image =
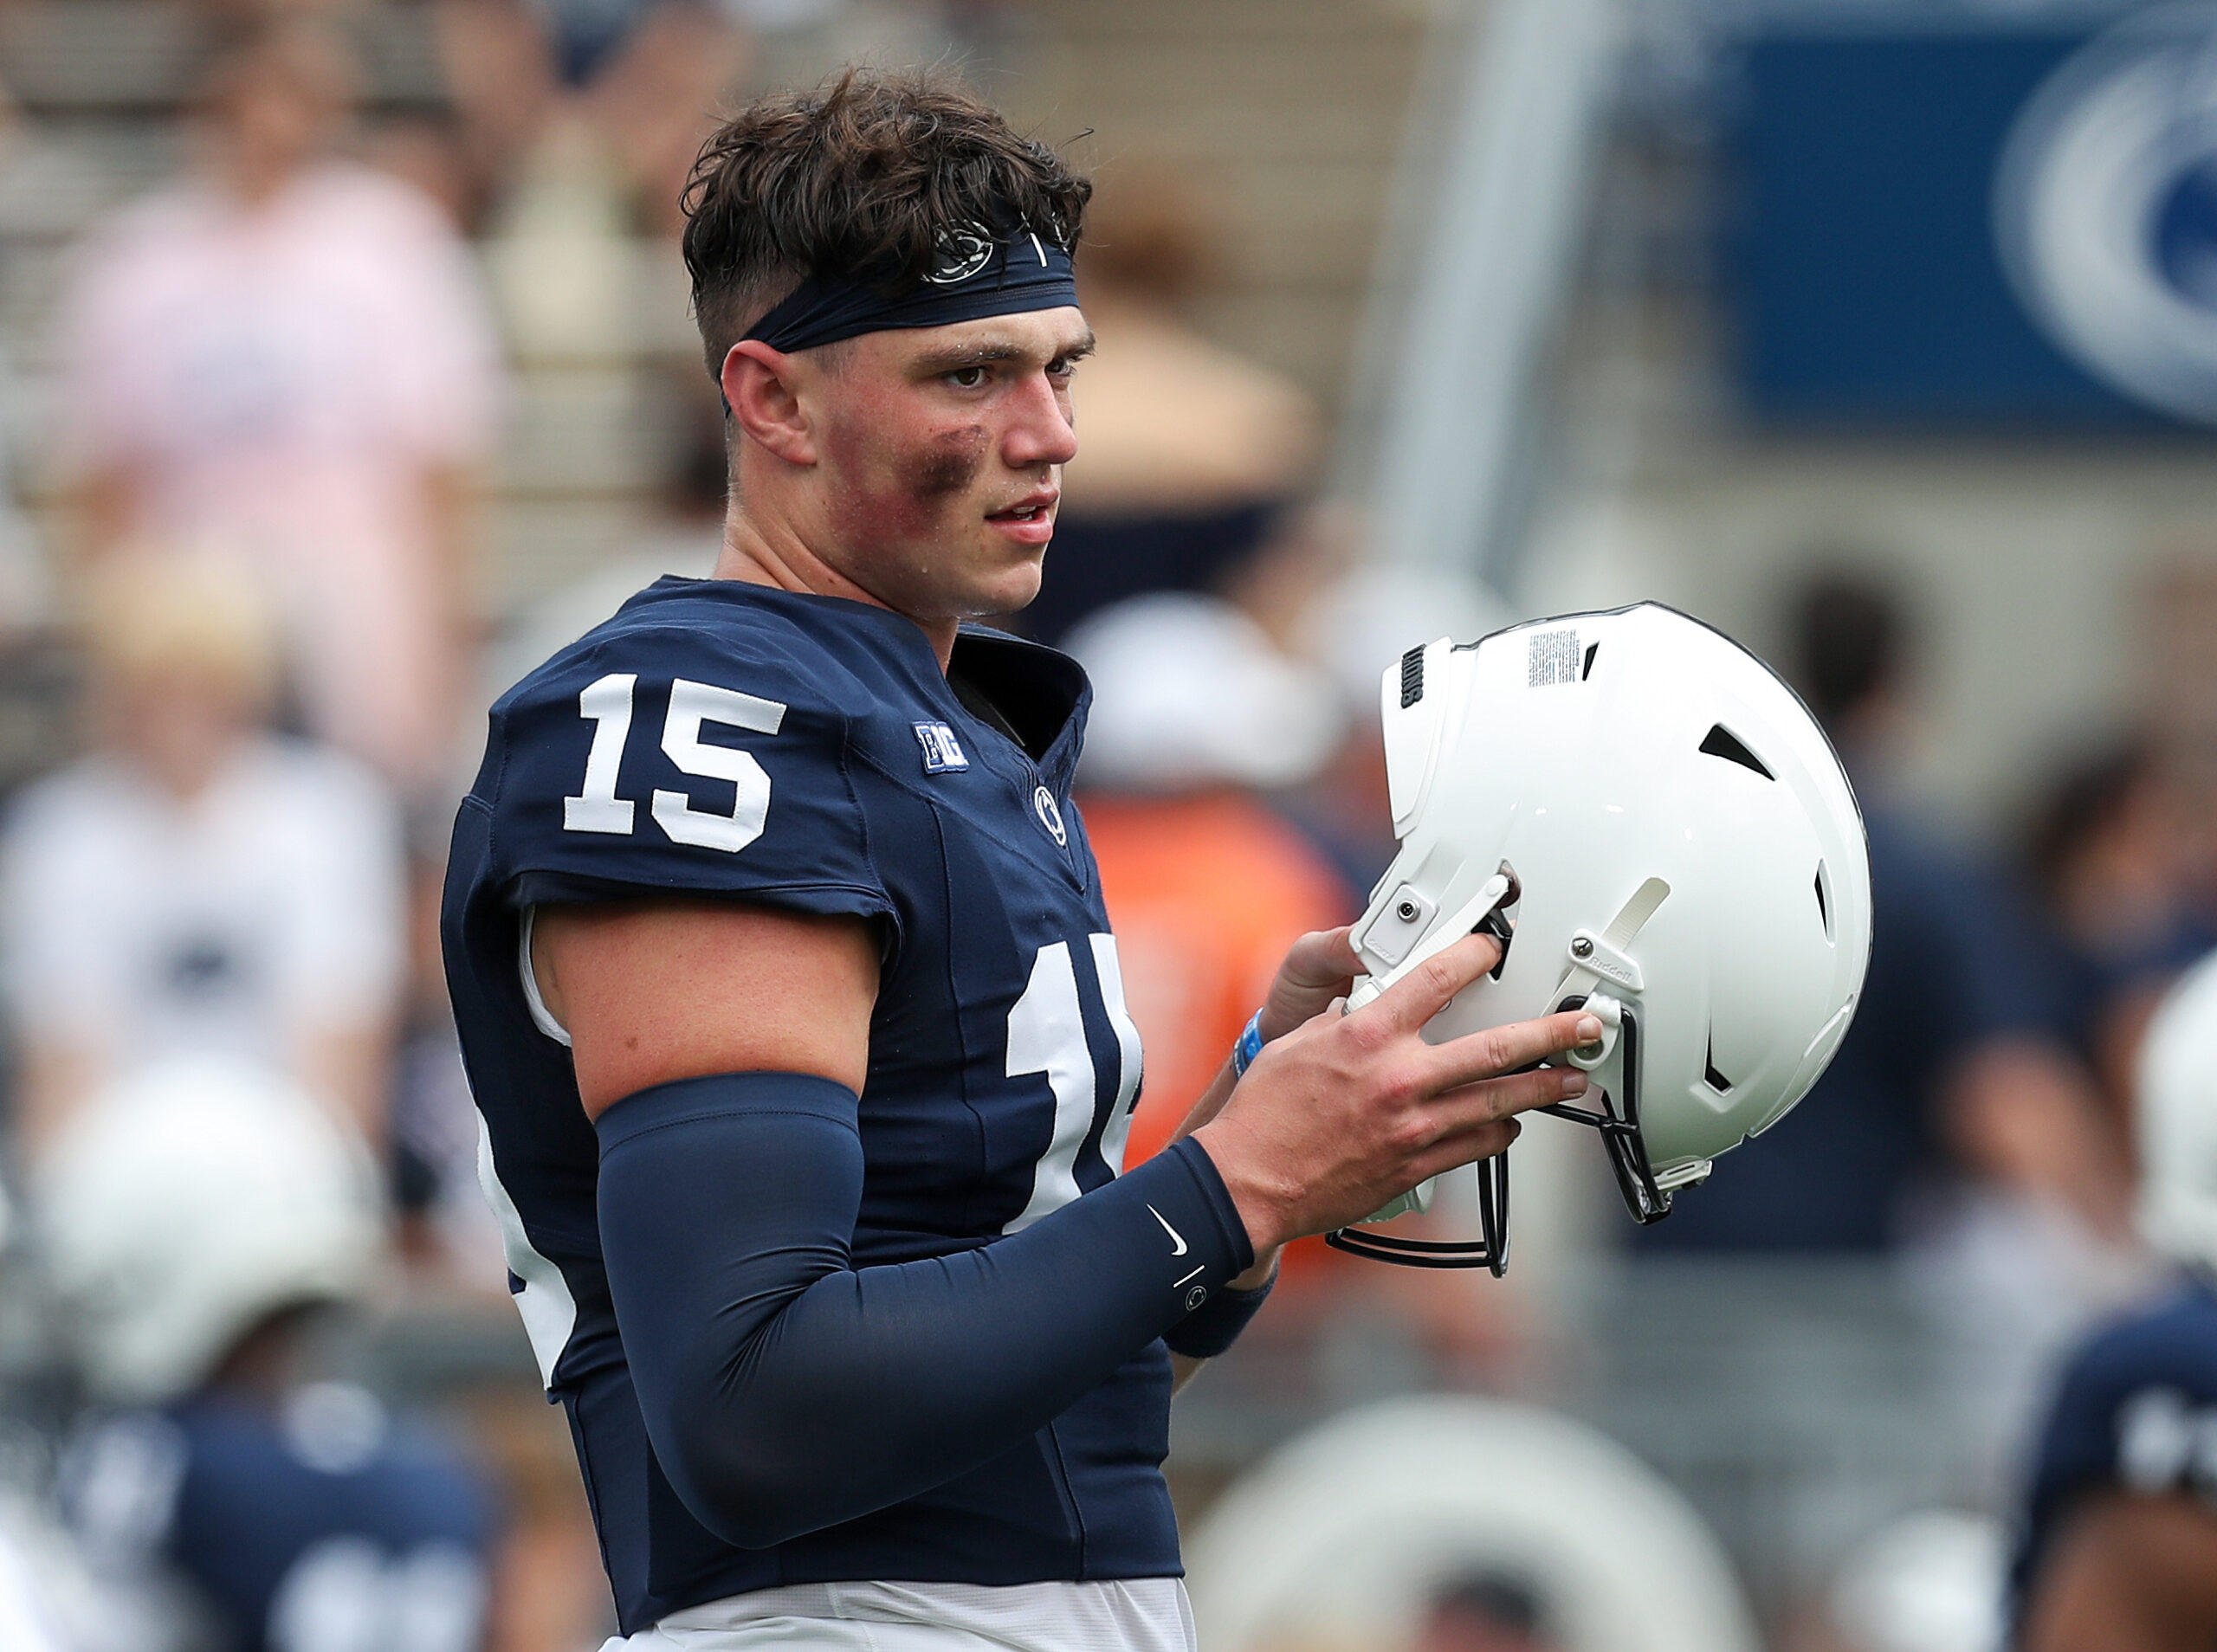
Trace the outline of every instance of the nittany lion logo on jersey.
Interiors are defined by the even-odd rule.
[[[1033,800],[1035,812],[1040,823],[1058,846],[1067,846],[1067,831],[1053,793],[1044,784],[1035,790]]]

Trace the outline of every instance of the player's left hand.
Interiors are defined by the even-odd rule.
[[[1329,1009],[1334,1002],[1348,995],[1361,965],[1349,939],[1351,926],[1343,926],[1334,929],[1307,933],[1296,941],[1283,962],[1260,1013],[1260,1032],[1266,1043],[1285,1035]]]
[[[1350,926],[1303,934],[1289,948],[1260,1012],[1259,1029],[1267,1044],[1327,1012],[1348,996],[1361,965],[1349,941]],[[1229,1098],[1235,1081],[1228,1062],[1207,1091],[1199,1099],[1172,1140],[1180,1139],[1214,1118]],[[1257,1289],[1275,1271],[1278,1253],[1274,1249],[1260,1255],[1247,1274],[1231,1282],[1237,1289]]]

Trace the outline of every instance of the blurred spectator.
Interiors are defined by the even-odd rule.
[[[2053,784],[2032,822],[2027,859],[2046,923],[2046,953],[2057,982],[2057,1030],[2076,1048],[2100,1078],[2121,1139],[2129,1136],[2132,1062],[2146,1019],[2179,971],[2217,942],[2191,900],[2196,828],[2169,764],[2151,741],[2128,739],[2091,752],[2065,770]]]
[[[492,1512],[479,1478],[441,1442],[397,1424],[365,1389],[315,1378],[316,1317],[360,1295],[377,1268],[380,1236],[370,1161],[298,1089],[251,1066],[202,1055],[148,1068],[94,1101],[68,1124],[34,1186],[43,1251],[69,1338],[94,1394],[116,1406],[86,1429],[64,1464],[63,1507],[117,1608],[114,1638],[88,1652],[152,1652],[188,1645],[210,1652],[322,1652],[322,1649],[473,1652],[482,1643]]]
[[[411,1284],[469,1296],[506,1299],[506,1273],[498,1221],[478,1182],[479,1122],[463,1069],[444,982],[438,926],[445,846],[414,856],[408,875],[408,979],[393,1068],[390,1130],[397,1249],[411,1270]]]
[[[1317,411],[1296,385],[1201,337],[1178,313],[1220,252],[1177,179],[1135,170],[1103,179],[1088,216],[1087,241],[1078,260],[1082,300],[1100,345],[1081,371],[1082,453],[1066,471],[1063,500],[1038,599],[1020,617],[1030,633],[1053,642],[1085,616],[1127,597],[1153,590],[1214,590],[1239,563],[1265,546],[1282,512],[1309,484],[1320,443]]]
[[[677,425],[651,518],[631,538],[574,581],[546,593],[517,613],[488,655],[484,699],[488,702],[566,646],[610,617],[624,600],[665,574],[705,578],[712,575],[722,549],[727,485],[726,442],[719,395],[689,366],[667,384]]]
[[[2125,1208],[2123,1165],[2082,1067],[2046,1029],[2049,1010],[2024,922],[1991,875],[1942,847],[1913,821],[1890,786],[1888,749],[1907,710],[1902,694],[1910,642],[1898,602],[1887,589],[1844,576],[1813,581],[1797,603],[1792,677],[1838,747],[1857,787],[1869,836],[1874,907],[1872,951],[1863,998],[1839,1052],[1808,1097],[1777,1126],[1744,1147],[1713,1181],[1680,1198],[1670,1219],[1640,1233],[1647,1249],[1879,1252],[1903,1241],[1923,1204],[1968,1181],[2067,1215],[2097,1235],[2121,1236]]]
[[[4,423],[6,408],[16,399],[19,377],[12,363],[0,356],[0,647],[16,642],[26,631],[49,623],[55,618],[55,584],[53,571],[37,532],[23,508],[16,492],[16,444]]]
[[[480,166],[492,181],[511,181],[554,156],[558,166],[605,167],[619,179],[625,199],[618,211],[651,232],[673,237],[681,226],[677,197],[714,107],[744,68],[749,55],[748,24],[759,16],[772,24],[835,9],[834,0],[443,0],[436,13],[445,74]]]
[[[332,157],[354,98],[354,69],[334,37],[303,21],[259,26],[217,56],[202,93],[197,173],[126,210],[89,238],[66,307],[62,377],[74,458],[82,473],[85,551],[94,562],[142,538],[176,546],[214,541],[246,555],[281,597],[290,669],[311,729],[372,762],[411,797],[437,779],[449,752],[474,616],[466,548],[470,473],[488,444],[497,389],[494,345],[464,249],[438,205],[397,177]]]
[[[381,1142],[391,1019],[402,965],[401,851],[397,810],[374,775],[334,752],[272,736],[265,727],[276,669],[273,632],[254,584],[236,566],[182,554],[111,559],[86,593],[95,744],[93,753],[23,793],[0,845],[6,995],[22,1061],[16,1120],[23,1145],[36,1153],[88,1094],[133,1066],[179,1051],[226,1049],[292,1073],[370,1140]]]

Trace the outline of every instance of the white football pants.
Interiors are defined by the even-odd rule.
[[[752,1652],[768,1648],[814,1648],[833,1652],[1197,1652],[1193,1620],[1180,1578],[1143,1578],[1113,1582],[1047,1583],[999,1587],[955,1584],[855,1582],[792,1585],[742,1594],[673,1614],[650,1629],[606,1643],[601,1652]]]

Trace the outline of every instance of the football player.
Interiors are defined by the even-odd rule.
[[[2149,1024],[2136,1075],[2141,1226],[2151,1244],[2177,1264],[2180,1276],[2150,1306],[2095,1333],[2068,1361],[2040,1441],[2012,1580],[2019,1652],[2205,1652],[2217,1642],[2217,957],[2190,971]]]
[[[61,1505],[98,1584],[81,1644],[151,1652],[182,1645],[222,1652],[307,1652],[313,1647],[474,1652],[484,1643],[494,1532],[489,1487],[443,1442],[395,1423],[369,1392],[351,1384],[307,1380],[315,1349],[309,1313],[352,1301],[371,1286],[382,1240],[372,1167],[320,1100],[274,1074],[231,1058],[202,1054],[152,1062],[89,1102],[60,1132],[33,1184],[40,1245],[66,1333],[93,1394],[108,1405],[74,1440],[62,1466]]]
[[[1600,1032],[1574,1011],[1432,1047],[1419,1029],[1499,958],[1492,939],[1470,936],[1354,1015],[1327,1014],[1355,966],[1343,931],[1305,938],[1175,1145],[1119,1175],[1141,1060],[1083,823],[1068,800],[1089,690],[1063,655],[964,622],[1018,610],[1037,590],[1073,435],[1071,377],[1092,343],[1071,281],[1088,184],[946,80],[849,73],[821,91],[759,100],[709,139],[688,185],[685,249],[707,359],[729,408],[732,497],[716,578],[658,581],[502,697],[456,832],[444,916],[448,971],[520,1311],[573,1431],[624,1634],[634,1646],[1188,1649],[1193,1639],[1162,1460],[1173,1367],[1225,1348],[1259,1303],[1283,1242],[1359,1219],[1429,1174],[1503,1149],[1519,1111],[1581,1093],[1584,1078],[1533,1064]]]

